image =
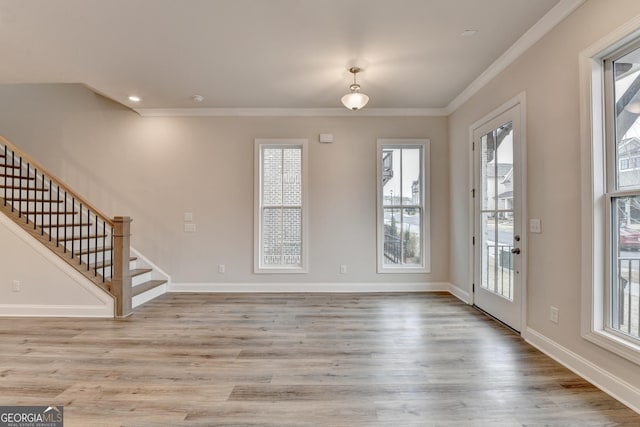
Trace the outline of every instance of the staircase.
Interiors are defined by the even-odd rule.
[[[130,217],[110,218],[55,177],[25,153],[4,138],[0,136],[0,211],[21,227],[96,285],[112,295],[116,303],[115,317],[126,317],[137,307],[165,292],[169,277],[141,255],[130,247]]]

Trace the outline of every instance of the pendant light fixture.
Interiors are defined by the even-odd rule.
[[[360,85],[356,83],[356,74],[362,70],[358,67],[352,67],[348,70],[353,74],[354,81],[350,86],[350,92],[342,97],[341,101],[345,107],[351,110],[355,111],[359,110],[365,106],[369,102],[369,97],[365,94],[360,92]]]

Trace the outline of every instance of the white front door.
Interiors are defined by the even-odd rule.
[[[522,145],[521,124],[521,104],[517,103],[505,111],[490,118],[473,130],[474,194],[474,304],[517,331],[521,330],[523,275],[521,271],[524,252],[522,226],[522,179],[521,156]]]

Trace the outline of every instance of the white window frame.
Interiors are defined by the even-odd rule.
[[[636,40],[640,40],[640,18],[636,18],[584,50],[580,55],[580,87],[582,191],[582,272],[581,331],[583,338],[609,351],[640,365],[640,346],[633,340],[613,331],[609,327],[609,290],[612,267],[611,262],[611,200],[607,193],[608,173],[613,173],[615,159],[607,142],[607,125],[605,115],[606,96],[604,84],[605,80],[604,60],[620,49]]]
[[[254,160],[254,273],[259,274],[303,274],[308,273],[308,156],[308,143],[307,139],[288,138],[282,139],[270,139],[261,138],[255,139]],[[262,217],[261,213],[263,209],[262,202],[262,151],[263,147],[301,147],[302,160],[302,248],[301,265],[289,267],[283,266],[267,266],[262,263]]]
[[[421,139],[385,139],[377,139],[377,234],[377,273],[431,273],[430,226],[431,217],[430,204],[430,140],[425,138]],[[422,212],[421,245],[422,265],[390,265],[384,263],[384,216],[382,174],[383,148],[415,148],[419,146],[422,150],[422,162],[421,166],[422,188],[421,194]]]

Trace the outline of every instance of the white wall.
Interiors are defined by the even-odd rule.
[[[112,297],[89,281],[4,215],[0,212],[0,316],[71,316],[94,317],[114,317],[114,302]],[[13,280],[18,280],[20,285],[18,293],[13,290]]]
[[[0,132],[108,214],[133,216],[132,245],[168,273],[176,283],[259,283],[267,282],[320,283],[446,282],[449,274],[449,210],[448,133],[447,118],[396,118],[374,117],[311,118],[145,118],[78,85],[0,85]],[[254,138],[304,137],[309,139],[310,219],[310,273],[305,275],[253,275],[253,160]],[[431,138],[432,274],[376,274],[376,138]],[[193,234],[183,232],[183,212],[192,212],[198,231]],[[319,144],[318,133],[334,133],[335,143]],[[347,264],[348,275],[339,274],[339,264]],[[226,264],[226,274],[218,274],[218,264]]]
[[[581,51],[640,12],[640,2],[636,0],[592,0],[587,2],[449,117],[451,168],[451,259],[450,274],[451,283],[469,291],[471,283],[468,266],[469,243],[472,232],[469,228],[469,171],[467,167],[470,147],[468,133],[472,124],[522,91],[527,92],[527,194],[528,218],[542,218],[543,234],[529,234],[528,251],[527,326],[556,344],[638,388],[640,384],[640,370],[637,366],[582,339],[580,334],[581,254],[581,214],[580,145],[589,141],[580,141],[578,56]],[[549,320],[550,304],[560,308],[560,322],[556,325]]]

